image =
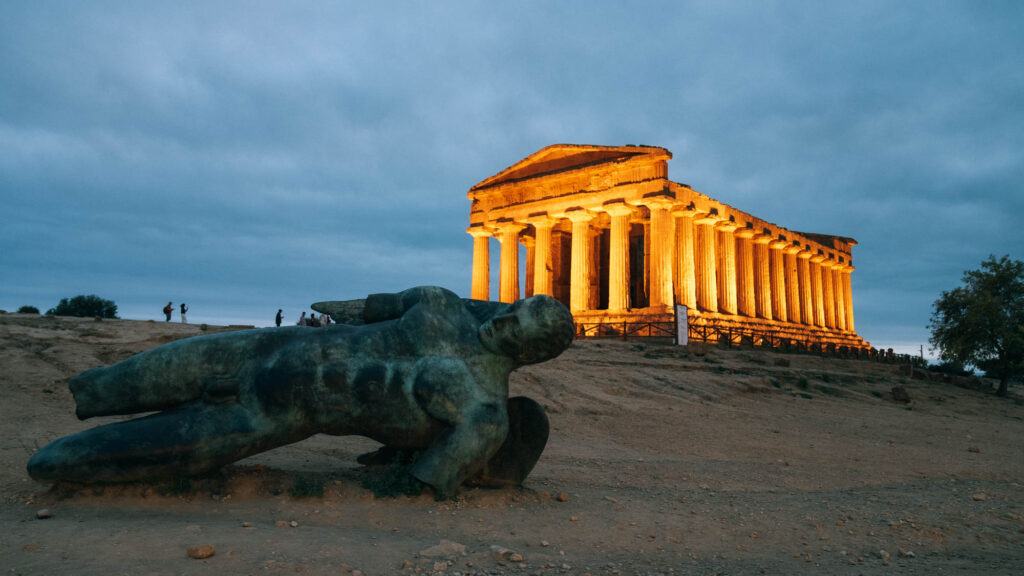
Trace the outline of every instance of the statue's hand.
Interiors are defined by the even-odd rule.
[[[366,299],[356,299],[358,300],[335,301],[328,301],[318,302],[311,305],[312,309],[318,312],[328,314],[334,322],[339,324],[356,325],[360,325],[365,324],[363,314],[366,304]]]

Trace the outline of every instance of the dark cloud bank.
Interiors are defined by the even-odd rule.
[[[875,2],[639,3],[413,4],[381,9],[360,3],[293,6],[270,2],[179,5],[20,3],[4,7],[0,33],[0,189],[4,217],[0,237],[0,307],[53,306],[62,297],[91,292],[116,301],[124,318],[156,318],[167,299],[189,302],[193,322],[269,324],[280,306],[292,321],[309,302],[435,283],[468,295],[471,259],[466,190],[477,182],[549,143],[652,144],[672,150],[670,177],[725,202],[795,230],[856,237],[854,287],[858,331],[874,344],[916,351],[924,343],[931,302],[991,253],[1023,258],[1024,168],[1024,5],[1012,2]]]

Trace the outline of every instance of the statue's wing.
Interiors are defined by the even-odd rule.
[[[334,322],[341,324],[356,325],[360,325],[365,324],[363,313],[366,303],[366,299],[356,299],[358,300],[335,301],[328,301],[318,302],[311,305],[312,309],[318,312],[328,314]]]

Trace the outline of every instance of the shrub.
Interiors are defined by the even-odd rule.
[[[63,316],[86,317],[117,318],[117,305],[112,301],[103,299],[93,295],[84,296],[80,295],[71,298],[63,298],[56,307],[49,309],[45,314],[50,315]]]
[[[17,313],[22,314],[38,314],[40,313],[39,309],[34,306],[26,305],[20,307],[17,311]]]

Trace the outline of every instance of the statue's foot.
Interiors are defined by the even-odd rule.
[[[508,486],[519,486],[533,469],[545,447],[549,434],[549,422],[543,407],[530,398],[523,396],[508,399],[509,432],[505,441],[497,453],[488,461],[483,470],[470,480],[470,484],[499,487]]]

